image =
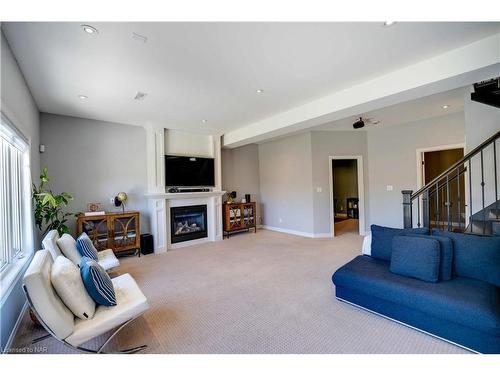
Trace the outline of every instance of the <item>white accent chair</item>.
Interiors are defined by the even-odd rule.
[[[88,320],[84,320],[75,317],[58,296],[51,283],[50,277],[53,260],[49,250],[39,250],[35,255],[23,278],[23,289],[32,310],[42,325],[50,334],[33,341],[37,342],[51,335],[64,344],[79,351],[89,353],[103,353],[104,348],[119,331],[129,323],[144,313],[149,307],[148,301],[130,274],[121,275],[112,279],[118,305],[111,307],[97,306],[94,317]],[[82,344],[111,330],[115,330],[98,350],[92,350],[81,347]],[[125,350],[119,351],[119,353],[135,353],[147,347],[143,345]]]
[[[52,256],[53,262],[59,255],[65,256],[61,251],[57,243],[59,236],[57,230],[50,230],[46,235],[42,241],[43,248],[48,250]],[[119,261],[111,249],[106,249],[98,252],[98,263],[107,271],[117,267],[120,265]]]

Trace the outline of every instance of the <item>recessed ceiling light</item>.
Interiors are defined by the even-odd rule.
[[[446,104],[442,106],[443,109],[447,109],[451,106],[447,104]]]
[[[385,21],[383,24],[384,27],[388,27],[392,26],[397,22],[395,21]]]
[[[97,34],[98,32],[98,30],[94,27],[93,26],[84,24],[82,27],[84,31],[85,32],[89,34]]]
[[[83,100],[88,99],[88,97],[84,95],[78,95],[78,98]]]
[[[262,93],[265,91],[262,89],[257,89],[256,92],[258,93]]]
[[[136,100],[144,100],[147,95],[147,93],[143,92],[137,92],[134,98]]]
[[[209,121],[206,119],[202,119],[202,123],[206,123]]]

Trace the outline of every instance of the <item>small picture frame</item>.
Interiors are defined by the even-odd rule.
[[[101,205],[101,203],[88,203],[87,206],[87,211],[89,212],[93,212],[100,211]]]

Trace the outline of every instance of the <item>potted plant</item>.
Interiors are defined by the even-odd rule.
[[[32,196],[34,204],[34,213],[35,223],[37,227],[41,232],[43,237],[49,230],[56,229],[60,235],[70,232],[67,223],[67,218],[75,214],[68,212],[64,212],[63,210],[73,198],[69,193],[63,192],[59,194],[53,193],[47,186],[50,180],[48,173],[48,169],[44,167],[40,176],[40,183],[38,188],[34,183],[32,189]]]

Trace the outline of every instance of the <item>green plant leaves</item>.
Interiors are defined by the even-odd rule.
[[[37,188],[33,183],[32,188],[32,197],[34,204],[34,213],[35,223],[40,232],[45,227],[44,234],[53,229],[58,230],[59,234],[69,233],[69,227],[65,224],[67,221],[67,217],[74,215],[73,213],[63,212],[63,205],[65,208],[73,198],[69,193],[63,192],[59,194],[55,194],[50,190],[45,189],[45,185],[50,181],[48,174],[48,169],[44,167],[40,176],[40,183]]]

